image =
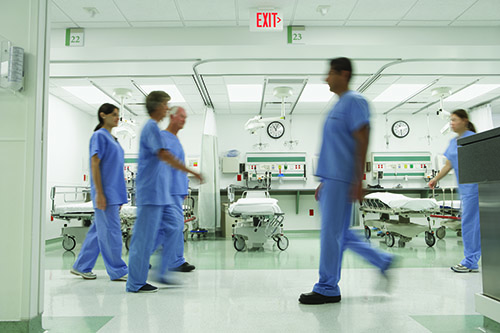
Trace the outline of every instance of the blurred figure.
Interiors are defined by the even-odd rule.
[[[464,248],[464,259],[458,264],[451,267],[454,272],[461,273],[478,272],[478,262],[481,255],[480,232],[480,222],[479,205],[478,184],[459,184],[458,154],[457,140],[463,138],[474,135],[476,131],[474,125],[469,120],[467,112],[461,109],[452,112],[450,119],[450,125],[452,130],[459,135],[453,138],[444,154],[447,160],[445,165],[435,178],[429,181],[429,187],[433,190],[436,186],[438,181],[448,174],[451,169],[454,169],[457,180],[461,202],[461,214],[462,236]]]
[[[171,200],[168,176],[163,163],[168,163],[173,167],[192,174],[201,181],[201,175],[188,169],[169,152],[162,138],[158,124],[167,114],[170,96],[162,91],[153,91],[146,98],[146,107],[150,118],[141,132],[140,142],[138,168],[136,182],[137,208],[137,215],[133,230],[129,254],[129,274],[126,287],[127,292],[137,292],[150,293],[155,292],[159,289],[146,282],[149,269],[149,263],[156,239],[165,205],[170,204]]]
[[[324,126],[322,143],[316,175],[321,178],[321,182],[316,191],[315,197],[319,202],[321,213],[321,237],[319,275],[319,280],[315,285],[312,292],[301,294],[298,301],[304,304],[319,304],[340,302],[341,294],[338,284],[341,274],[341,266],[343,253],[347,248],[361,255],[372,264],[378,267],[384,276],[393,261],[393,255],[376,250],[356,236],[349,228],[353,201],[362,199],[362,183],[365,160],[369,138],[369,109],[367,101],[359,93],[349,90],[349,82],[352,76],[352,68],[351,61],[347,58],[337,58],[330,61],[330,70],[326,79],[331,91],[339,96],[339,100],[329,113]]]
[[[119,212],[121,205],[128,203],[124,174],[124,152],[117,140],[111,133],[112,128],[118,126],[119,118],[119,111],[117,107],[111,104],[105,103],[98,109],[98,117],[99,123],[95,129],[90,141],[91,194],[95,213],[94,221],[90,227],[78,257],[70,272],[85,279],[96,279],[96,275],[92,271],[99,254],[101,252],[108,275],[112,281],[126,281],[128,270],[126,263],[122,259],[122,237]]]

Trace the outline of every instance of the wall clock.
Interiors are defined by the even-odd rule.
[[[400,121],[396,121],[392,126],[392,132],[395,137],[399,138],[403,138],[405,137],[409,134],[410,128],[409,126],[405,121],[399,120]]]
[[[283,124],[281,122],[277,121],[274,121],[270,123],[267,128],[267,132],[270,137],[274,139],[278,139],[282,137],[284,133],[285,129]]]

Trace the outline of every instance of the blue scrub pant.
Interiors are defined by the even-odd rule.
[[[162,245],[162,254],[160,266],[160,274],[166,273],[168,269],[177,268],[186,262],[184,256],[184,238],[183,234],[184,224],[184,216],[182,207],[184,200],[184,196],[176,195],[172,195],[173,204],[166,205],[163,210],[162,219],[155,248],[155,249]]]
[[[164,205],[142,205],[137,207],[137,214],[129,250],[129,271],[126,286],[126,291],[131,292],[136,292],[145,285],[148,276],[150,259],[153,249],[161,219]]]
[[[321,236],[319,277],[319,281],[314,286],[313,291],[326,296],[337,296],[341,294],[338,284],[341,276],[341,266],[343,253],[347,248],[362,256],[369,262],[383,271],[389,267],[393,259],[393,255],[377,250],[372,247],[367,243],[356,236],[349,228],[352,210],[351,189],[351,184],[345,182],[333,180],[323,180],[319,195],[319,199],[321,214]]]
[[[108,205],[105,210],[95,209],[95,214],[94,221],[90,227],[83,244],[77,259],[73,266],[75,270],[86,273],[92,271],[100,252],[102,254],[103,260],[108,274],[111,280],[117,279],[127,274],[128,270],[126,263],[122,259],[122,237],[119,212],[120,205]]]
[[[477,190],[475,193],[469,193],[461,194],[462,213],[461,217],[462,231],[462,236],[464,248],[464,258],[461,262],[462,265],[470,269],[477,269],[479,260],[481,255],[480,224],[479,201]]]

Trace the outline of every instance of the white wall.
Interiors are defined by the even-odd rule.
[[[49,195],[52,186],[78,186],[89,185],[89,181],[83,181],[83,175],[89,175],[89,140],[97,123],[97,116],[94,117],[49,94],[48,121],[48,150],[47,173],[47,190],[45,239],[51,239],[59,237],[61,232],[61,227],[64,221],[60,220],[51,221],[50,216],[51,201]]]

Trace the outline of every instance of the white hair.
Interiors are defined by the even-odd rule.
[[[179,111],[179,110],[183,109],[182,107],[178,106],[174,106],[170,108],[169,113],[170,116],[176,116]]]

